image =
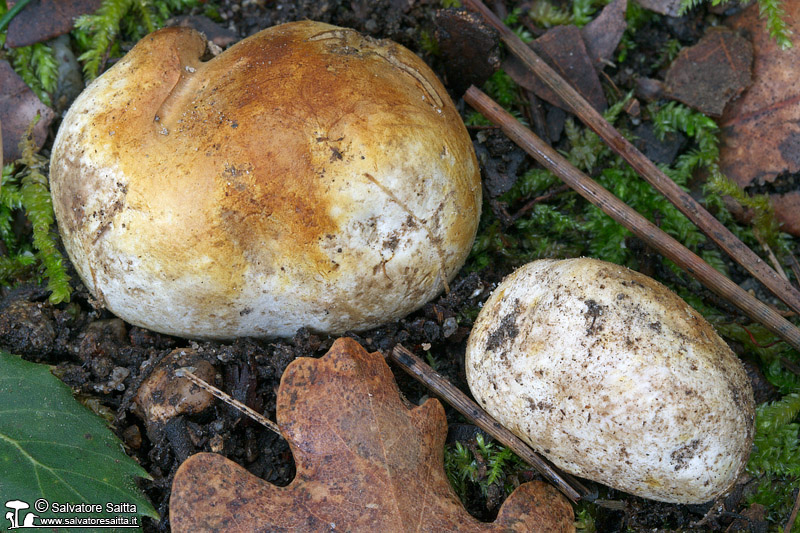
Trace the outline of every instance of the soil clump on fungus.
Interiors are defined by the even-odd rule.
[[[796,365],[798,354],[774,344],[775,339],[634,237],[597,212],[540,168],[507,138],[468,107],[458,91],[476,83],[609,189],[635,199],[626,201],[671,233],[685,232],[683,241],[765,302],[781,305],[743,270],[674,216],[670,208],[643,184],[621,191],[628,177],[606,148],[570,115],[517,84],[500,67],[506,54],[493,33],[467,14],[444,8],[456,2],[379,0],[309,0],[278,2],[221,0],[203,3],[175,15],[171,23],[194,25],[223,47],[275,24],[308,19],[351,28],[371,37],[392,39],[420,55],[439,75],[466,123],[478,156],[484,188],[483,215],[471,256],[445,293],[405,318],[366,332],[347,333],[367,350],[388,353],[399,343],[416,353],[459,389],[468,393],[464,367],[465,344],[478,311],[499,282],[514,269],[535,258],[593,256],[627,265],[668,285],[709,319],[744,362],[759,406],[791,392],[797,381],[781,368],[781,357]],[[54,372],[94,411],[107,418],[129,452],[153,478],[139,483],[163,518],[160,523],[146,519],[144,531],[169,531],[169,488],[182,457],[205,450],[221,454],[263,479],[281,487],[290,483],[296,471],[287,442],[238,411],[218,401],[199,415],[185,415],[176,430],[152,431],[134,411],[135,394],[158,362],[179,347],[214,366],[219,388],[274,421],[278,383],[285,368],[298,357],[321,357],[336,339],[300,328],[291,339],[199,342],[164,335],[133,326],[92,305],[92,299],[66,260],[73,290],[69,303],[51,304],[33,273],[0,290],[0,349],[55,367]],[[678,127],[664,136],[654,133],[653,121],[680,113],[668,105],[657,83],[681,48],[695,44],[723,16],[700,7],[679,18],[663,16],[629,7],[626,32],[600,77],[609,105],[638,97],[639,111],[616,109],[616,128],[632,134],[641,150],[665,165],[678,166],[678,158],[701,144],[696,128],[687,132]],[[771,480],[748,475],[722,501],[700,505],[673,505],[642,499],[587,482],[599,498],[575,507],[578,531],[764,531],[786,522],[794,495],[782,486],[774,488],[774,503],[766,508],[755,495]],[[511,488],[540,476],[535,471],[502,451],[500,446],[445,405],[449,427],[445,463],[452,483],[472,516],[492,521]],[[486,2],[510,27],[531,40],[545,34],[544,15],[536,18],[528,14],[543,2],[498,2]],[[687,171],[685,186],[740,232],[751,247],[758,244],[751,229],[734,221],[719,196],[705,189],[701,174]],[[425,401],[431,393],[397,367],[390,365],[404,397],[415,406]],[[798,240],[779,234],[780,251],[800,254]],[[41,153],[47,157],[59,122],[56,118]],[[470,53],[473,68],[447,68]],[[556,11],[570,12],[570,2],[546,2]],[[31,231],[18,216],[14,230],[21,236]],[[702,122],[686,108],[683,120]],[[122,53],[136,44],[122,40]]]

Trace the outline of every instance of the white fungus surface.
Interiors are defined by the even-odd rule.
[[[639,496],[673,503],[703,503],[727,492],[743,469],[752,446],[754,407],[749,381],[739,360],[702,317],[674,293],[648,277],[616,265],[592,259],[538,260],[509,275],[495,290],[480,313],[470,337],[466,355],[466,374],[473,395],[491,415],[562,469]]]

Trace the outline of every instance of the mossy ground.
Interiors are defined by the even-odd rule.
[[[798,431],[800,380],[785,364],[800,362],[798,354],[744,317],[525,157],[483,118],[463,106],[464,118],[477,145],[513,185],[503,195],[486,197],[478,237],[466,266],[451,285],[453,290],[402,321],[354,336],[370,350],[387,350],[399,342],[421,354],[458,387],[467,391],[463,370],[463,348],[473,320],[494,285],[515,268],[533,259],[586,255],[622,264],[652,276],[676,291],[710,320],[748,366],[760,404],[757,436],[748,476],[719,507],[657,504],[598,486],[600,502],[575,507],[580,531],[725,530],[755,503],[765,505],[765,520],[742,521],[744,531],[777,530],[787,522],[800,482],[800,447]],[[125,411],[143,363],[187,342],[118,323],[109,315],[91,308],[90,298],[66,262],[58,275],[57,243],[43,192],[48,145],[38,154],[4,167],[0,211],[0,274],[5,284],[0,293],[0,347],[58,366],[58,374],[100,412]],[[680,105],[659,100],[643,106],[639,117],[622,111],[638,77],[658,77],[681,47],[693,44],[707,26],[720,21],[701,6],[679,19],[668,20],[630,4],[627,29],[603,85],[611,105],[605,115],[631,139],[644,123],[660,138],[677,135],[684,139],[679,153],[662,167],[669,176],[688,190],[753,249],[761,252],[765,243],[783,264],[793,283],[799,283],[788,266],[792,254],[800,254],[800,242],[778,231],[764,203],[741,196],[717,171],[717,127],[713,121]],[[96,17],[83,19],[71,38],[88,78],[125,52],[135,40],[177,13],[203,14],[243,37],[271,24],[306,18],[352,27],[373,36],[391,38],[415,50],[443,74],[434,37],[434,10],[457,2],[417,1],[408,9],[393,1],[353,2],[331,0],[287,2],[155,1],[126,0],[108,3]],[[742,286],[774,305],[780,304],[719,251],[676,209],[639,178],[593,134],[568,115],[553,144],[581,169]],[[488,440],[448,408],[451,431],[445,456],[451,481],[473,515],[491,520],[510,489],[536,475],[513,455]],[[229,344],[204,343],[197,345],[219,367],[228,391],[274,417],[275,390],[283,368],[296,356],[322,355],[333,340],[301,331],[293,339],[277,342],[244,340]],[[223,407],[189,422],[190,438],[198,451],[218,450],[271,482],[286,484],[293,475],[292,459],[284,442]],[[177,465],[169,441],[150,442],[141,421],[129,412],[115,427],[128,449],[155,478],[143,486],[164,517],[168,514],[169,483]],[[586,24],[607,1],[529,2],[530,12],[521,11],[517,2],[502,2],[508,24],[527,40],[533,37],[528,28],[568,23]],[[28,51],[4,52],[44,101],[52,92],[54,72],[45,46],[35,46]],[[523,121],[530,121],[530,98],[500,70],[482,88]],[[737,222],[725,207],[722,194],[735,196],[761,215],[752,226]],[[413,402],[423,400],[429,392],[398,371],[396,376],[404,394]],[[110,368],[128,368],[123,390],[108,389]],[[146,530],[164,530],[169,522],[147,524]],[[73,288],[71,299],[63,291],[68,282]]]

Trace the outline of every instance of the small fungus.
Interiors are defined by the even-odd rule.
[[[750,383],[740,361],[700,314],[658,282],[618,265],[587,258],[560,260],[540,260],[526,265],[507,277],[487,300],[476,321],[466,349],[466,376],[474,397],[496,419],[563,470],[639,496],[673,503],[698,504],[708,502],[729,490],[743,472],[754,438],[754,402]]]

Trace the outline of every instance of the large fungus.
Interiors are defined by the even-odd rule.
[[[367,329],[408,314],[438,294],[462,265],[474,239],[482,201],[478,167],[467,131],[440,81],[416,55],[394,43],[364,37],[353,30],[307,21],[273,27],[244,40],[208,61],[203,35],[184,27],[160,30],[142,39],[126,56],[82,93],[64,119],[52,151],[51,180],[54,206],[64,244],[82,280],[98,303],[132,324],[179,336],[225,339],[240,336],[288,336],[301,327],[328,333]]]

